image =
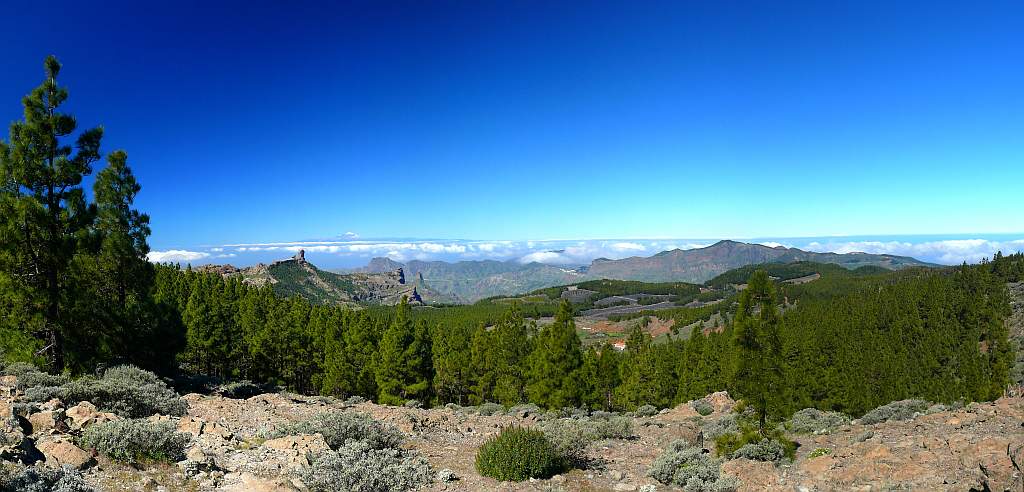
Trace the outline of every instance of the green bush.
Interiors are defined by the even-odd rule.
[[[585,451],[589,444],[600,439],[625,439],[633,436],[632,419],[627,417],[614,417],[606,419],[561,419],[551,420],[540,423],[538,427],[552,443],[559,456],[569,465],[581,467],[585,467],[588,461],[585,455]]]
[[[739,429],[738,421],[740,416],[731,413],[722,416],[703,425],[702,431],[704,436],[709,439],[715,439],[720,436],[725,434],[737,432]]]
[[[345,405],[352,406],[364,403],[367,401],[364,397],[358,395],[354,395],[347,398],[344,402]]]
[[[100,379],[83,378],[64,385],[64,394],[62,400],[69,402],[90,401],[102,411],[113,412],[122,417],[133,418],[145,417],[156,414],[181,416],[187,413],[188,407],[186,402],[153,373],[128,365],[109,368]]]
[[[258,384],[248,380],[229,382],[219,386],[216,390],[217,393],[225,397],[235,399],[245,399],[265,393],[271,392],[273,388],[269,388],[263,385]]]
[[[85,482],[80,472],[70,467],[55,468],[35,467],[28,467],[12,473],[0,464],[0,492],[91,492],[95,490]]]
[[[84,448],[93,449],[115,460],[130,463],[153,461],[176,462],[184,458],[184,450],[191,439],[188,435],[177,431],[175,425],[169,421],[151,421],[143,419],[123,419],[94,425],[87,428],[80,439],[80,443]]]
[[[414,409],[418,409],[423,408],[423,404],[420,400],[410,399],[412,400],[408,400],[402,405],[406,408]]]
[[[58,387],[64,384],[68,381],[67,377],[63,375],[52,375],[41,371],[35,366],[29,363],[21,362],[15,362],[5,367],[2,372],[3,375],[11,375],[17,377],[17,388],[21,390],[26,390],[30,388],[43,387]]]
[[[543,412],[540,407],[534,404],[520,404],[512,407],[507,411],[507,415],[513,415],[520,416],[524,417],[532,415],[539,415]]]
[[[484,416],[503,415],[505,412],[505,407],[499,404],[490,402],[487,402],[482,404],[477,407],[477,414]]]
[[[39,372],[29,365],[16,364],[19,375],[19,386],[24,379],[26,386],[25,397],[28,401],[41,402],[56,398],[68,403],[76,403],[80,401],[89,401],[105,412],[112,412],[127,418],[138,418],[158,414],[180,416],[185,414],[188,408],[186,402],[153,373],[131,366],[119,366],[108,369],[100,379],[89,376],[69,382],[63,376],[52,376]]]
[[[521,481],[531,478],[549,478],[563,469],[565,465],[552,444],[542,431],[515,426],[503,428],[498,434],[487,441],[479,448],[476,459],[476,469],[482,475],[502,481]]]
[[[931,403],[923,400],[910,399],[906,400],[896,401],[876,408],[866,413],[859,421],[863,424],[869,425],[892,421],[905,421],[914,418],[917,414],[924,413],[931,405]]]
[[[729,459],[740,458],[778,463],[786,459],[792,459],[795,455],[796,443],[786,438],[781,431],[773,430],[763,434],[754,426],[746,424],[740,424],[738,432],[726,433],[715,437],[716,453]]]
[[[807,458],[814,458],[823,456],[831,454],[831,450],[828,448],[817,448],[808,454]]]
[[[337,450],[349,442],[360,441],[364,442],[372,449],[381,449],[398,448],[404,439],[403,434],[395,427],[375,420],[367,414],[359,412],[351,412],[335,411],[317,415],[307,420],[287,425],[268,436],[273,438],[291,435],[320,433],[331,448]]]
[[[714,412],[714,408],[707,400],[703,399],[699,399],[692,403],[692,407],[699,415],[704,416],[709,415]]]
[[[670,444],[652,464],[649,473],[651,477],[663,484],[681,487],[688,492],[721,492],[734,490],[739,486],[736,479],[721,473],[722,460],[710,456],[704,449],[690,445],[686,440],[676,440]]]
[[[835,431],[841,426],[849,424],[851,420],[849,416],[838,412],[827,412],[814,408],[805,408],[794,413],[790,420],[787,422],[786,426],[789,431],[800,434],[829,434]]]
[[[655,415],[658,413],[658,409],[655,406],[647,404],[649,405],[643,405],[637,408],[637,410],[633,413],[638,417],[650,417]]]
[[[385,492],[414,490],[430,483],[434,479],[430,464],[415,452],[395,448],[379,449],[373,448],[367,441],[347,441],[334,451],[325,452],[314,458],[311,466],[302,473],[303,481],[311,492],[331,492],[341,490],[351,492]]]

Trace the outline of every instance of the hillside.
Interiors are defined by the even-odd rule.
[[[619,260],[595,259],[586,271],[591,277],[654,282],[679,281],[701,283],[729,270],[753,264],[770,263],[787,263],[801,261],[835,264],[851,269],[865,266],[878,267],[894,270],[916,266],[936,266],[908,257],[860,253],[850,253],[842,254],[809,252],[794,248],[775,247],[724,240],[704,248],[665,251],[649,257],[632,257]]]
[[[524,264],[514,261],[499,261],[491,260],[450,262],[438,261],[423,261],[415,260],[403,264],[386,258],[374,258],[367,266],[353,271],[360,273],[381,273],[401,268],[407,275],[425,279],[438,293],[455,298],[464,303],[470,303],[489,297],[514,295],[546,287],[571,283],[589,278],[573,270],[539,263],[528,263]]]
[[[110,411],[110,401],[52,401],[27,403],[34,384],[25,377],[0,376],[0,412],[23,425],[4,428],[7,445],[0,447],[0,489],[11,490],[327,491],[349,489],[344,485],[373,483],[394,484],[395,477],[417,482],[419,491],[505,491],[580,490],[637,491],[688,490],[658,481],[666,476],[664,457],[680,440],[704,455],[716,456],[715,435],[736,424],[738,405],[723,391],[656,413],[614,413],[567,408],[572,413],[546,412],[528,404],[509,409],[493,404],[425,409],[379,405],[371,402],[277,392],[233,395],[208,392],[165,396],[168,402],[181,401],[176,412],[143,411],[150,424],[134,431],[151,439],[161,430],[175,436],[152,445],[164,454],[134,463],[112,458],[110,452],[145,446],[139,439],[110,440],[94,452],[81,436],[100,431],[112,436],[127,419]],[[1021,398],[1002,398],[993,402],[956,407],[933,405],[923,411],[878,422],[846,419],[828,424],[818,432],[788,430],[787,434],[798,446],[793,458],[776,463],[739,457],[710,461],[709,473],[732,480],[730,489],[739,492],[766,490],[1020,490],[1021,432],[1024,404]],[[551,477],[504,483],[481,475],[473,465],[478,448],[510,424],[541,430],[551,436],[566,435],[578,441],[584,464]],[[388,454],[372,451],[371,457],[343,453],[355,442],[367,441],[389,435],[383,446],[393,446]],[[54,475],[62,480],[62,488],[42,487],[55,465],[66,465]],[[586,435],[587,429],[612,425],[617,430],[601,439]],[[344,422],[355,428],[316,426],[324,421]],[[393,489],[363,485],[353,490],[377,491]],[[128,379],[126,392],[138,391]],[[300,426],[312,422],[309,433]],[[352,424],[370,422],[365,429]]]
[[[198,270],[218,273],[227,277],[240,276],[246,284],[256,286],[270,285],[276,294],[283,296],[300,296],[316,304],[347,304],[396,305],[404,295],[414,302],[428,303],[453,302],[452,298],[436,292],[418,275],[412,282],[407,281],[405,273],[400,267],[392,270],[372,273],[340,274],[320,269],[305,259],[304,252],[300,251],[295,257],[267,264],[259,264],[241,269],[226,265],[207,265]]]

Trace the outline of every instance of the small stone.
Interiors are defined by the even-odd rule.
[[[445,468],[438,472],[437,477],[438,482],[445,483],[452,482],[458,480],[458,478],[455,473],[455,472],[449,469]]]

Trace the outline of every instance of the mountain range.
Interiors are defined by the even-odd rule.
[[[328,304],[347,304],[355,306],[366,304],[394,305],[406,296],[412,303],[455,303],[459,299],[435,291],[418,275],[409,282],[403,269],[399,267],[388,271],[341,274],[320,269],[305,259],[304,252],[300,251],[294,257],[265,264],[259,264],[239,269],[231,265],[208,265],[199,267],[200,271],[215,273],[228,277],[240,277],[244,283],[257,286],[269,285],[279,296],[301,296],[315,303]]]
[[[488,297],[516,295],[542,288],[602,278],[654,282],[678,282],[703,283],[724,272],[748,265],[766,263],[787,263],[801,261],[835,264],[851,269],[863,266],[872,266],[890,269],[939,266],[909,257],[855,252],[842,254],[809,252],[795,248],[776,247],[725,240],[703,248],[685,250],[677,249],[661,252],[649,257],[632,257],[616,260],[600,258],[585,266],[556,266],[537,263],[521,263],[515,260],[506,261],[484,260],[451,262],[418,260],[402,263],[386,258],[373,258],[367,266],[348,271],[349,274],[358,273],[380,274],[402,268],[406,274],[421,278],[440,294],[450,296],[461,302],[471,302]]]

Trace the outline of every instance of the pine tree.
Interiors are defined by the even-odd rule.
[[[80,133],[72,146],[66,140],[76,131],[75,117],[58,110],[68,97],[67,90],[56,83],[62,65],[52,55],[45,59],[45,81],[23,99],[24,121],[11,124],[9,142],[0,146],[0,176],[3,180],[0,196],[0,239],[0,271],[31,307],[28,316],[35,321],[30,329],[43,335],[49,371],[62,372],[65,366],[65,337],[75,321],[63,313],[68,300],[65,293],[73,280],[69,277],[70,265],[94,217],[94,210],[87,204],[81,185],[83,178],[91,172],[91,164],[98,159],[102,128],[94,128]]]
[[[737,349],[737,363],[733,378],[733,384],[738,394],[756,410],[761,433],[768,432],[768,420],[780,416],[783,399],[783,383],[782,348],[779,336],[777,305],[778,301],[775,287],[764,270],[758,270],[750,278],[748,285],[741,295],[734,323],[733,342]]]
[[[402,404],[409,399],[426,397],[432,376],[424,371],[430,359],[429,348],[429,338],[425,334],[427,330],[425,325],[415,326],[410,317],[410,309],[407,298],[403,298],[396,310],[395,317],[382,339],[379,350],[379,357],[376,370],[376,378],[379,394],[379,404]]]
[[[552,324],[541,328],[535,339],[534,347],[527,360],[528,372],[528,382],[526,393],[530,401],[538,405],[549,408],[576,407],[580,402],[580,389],[578,381],[578,372],[582,364],[581,344],[572,315],[572,310],[567,301],[562,300]]]

